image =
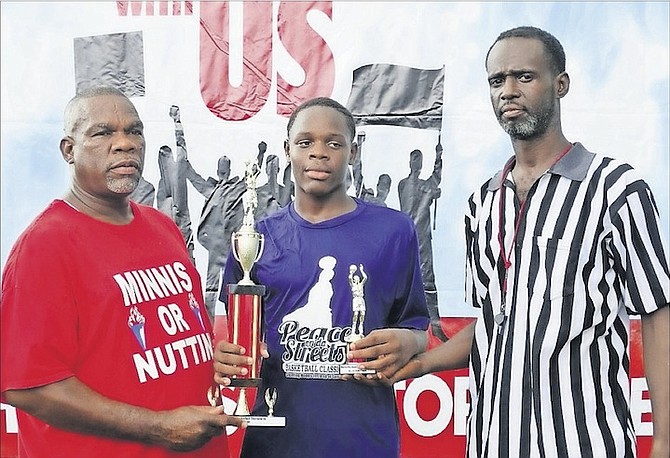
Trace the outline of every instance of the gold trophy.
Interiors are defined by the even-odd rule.
[[[259,173],[258,166],[250,160],[245,165],[245,178],[246,190],[242,197],[244,210],[243,223],[239,231],[233,233],[231,239],[231,248],[233,256],[240,264],[243,271],[243,278],[239,283],[227,285],[228,299],[228,329],[231,342],[244,347],[252,359],[246,375],[231,378],[231,387],[240,387],[238,400],[234,415],[244,417],[249,426],[281,426],[276,419],[284,417],[272,417],[272,421],[262,420],[267,417],[250,417],[245,387],[259,387],[261,380],[260,376],[261,356],[260,351],[262,338],[261,325],[261,301],[266,286],[255,284],[251,279],[250,274],[253,266],[261,257],[264,247],[264,236],[255,230],[254,214],[257,206],[256,179]],[[276,400],[276,389],[273,396]]]
[[[364,293],[364,287],[368,277],[362,264],[359,264],[358,269],[356,265],[350,265],[349,270],[349,281],[352,294],[352,307],[353,315],[352,320],[351,333],[346,339],[348,343],[347,350],[350,344],[364,338],[364,323],[366,308]],[[368,369],[362,370],[357,366],[365,360],[359,359],[348,359],[347,363],[340,366],[340,374],[373,374],[376,370]],[[357,270],[360,270],[360,275],[356,274]]]

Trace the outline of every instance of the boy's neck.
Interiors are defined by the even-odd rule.
[[[294,203],[294,209],[302,218],[311,223],[320,223],[337,217],[355,210],[357,206],[356,201],[351,196],[345,195],[335,200],[329,199],[321,201],[317,199],[306,199],[296,196]]]

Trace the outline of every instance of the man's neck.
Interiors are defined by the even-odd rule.
[[[515,154],[515,164],[511,172],[515,183],[517,197],[522,201],[525,199],[531,187],[561,156],[572,144],[559,132],[554,135],[547,135],[537,139],[527,140],[513,140],[512,142]]]
[[[512,140],[516,162],[514,169],[521,173],[521,171],[532,174],[536,172],[543,173],[552,166],[558,157],[572,144],[560,132],[554,135],[548,135],[541,138],[528,140]]]
[[[97,220],[116,225],[123,225],[128,224],[133,220],[134,216],[127,196],[112,200],[99,199],[75,189],[70,189],[64,197],[64,200],[79,211]]]

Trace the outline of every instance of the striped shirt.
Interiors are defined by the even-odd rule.
[[[649,314],[669,303],[670,291],[667,251],[659,231],[658,212],[650,189],[630,165],[588,151],[579,142],[532,185],[523,208],[515,195],[514,186],[508,175],[501,190],[501,171],[471,196],[466,217],[466,301],[480,310],[470,362],[471,411],[468,421],[468,457],[635,457],[635,435],[629,407],[628,343],[629,335],[629,314]],[[511,265],[505,270],[499,239],[500,231]],[[502,306],[503,284],[507,269],[506,306]],[[504,205],[499,204],[502,191]]]

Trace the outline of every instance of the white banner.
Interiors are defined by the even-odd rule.
[[[158,151],[163,144],[175,148],[174,126],[169,114],[170,105],[179,105],[190,163],[203,177],[216,176],[217,158],[223,154],[231,158],[232,175],[241,175],[244,160],[256,157],[259,142],[267,143],[267,155],[277,154],[282,171],[286,164],[282,149],[286,123],[284,99],[328,95],[345,104],[350,96],[354,70],[365,65],[384,63],[426,69],[445,69],[442,130],[382,125],[360,126],[366,134],[362,155],[364,185],[374,190],[379,175],[389,174],[392,187],[385,203],[399,209],[398,182],[409,175],[409,153],[417,148],[423,152],[422,179],[431,176],[438,133],[444,149],[439,198],[430,211],[434,266],[441,316],[470,315],[463,304],[464,260],[462,215],[467,196],[511,156],[510,140],[498,126],[490,106],[484,63],[486,51],[501,31],[520,25],[535,25],[553,33],[564,45],[571,82],[570,92],[562,101],[563,126],[568,140],[582,142],[588,149],[625,159],[642,172],[654,191],[667,235],[669,218],[668,75],[668,3],[605,3],[317,2],[303,15],[295,2],[155,2],[2,2],[2,264],[14,240],[34,216],[65,189],[70,177],[57,149],[62,132],[62,109],[75,90],[82,63],[75,51],[83,39],[133,33],[141,36],[144,94],[132,97],[145,123],[147,143],[145,178],[155,186],[159,180]],[[206,105],[217,91],[232,98],[235,87],[248,93],[250,85],[268,94],[249,101],[245,120],[227,120]],[[210,71],[221,68],[205,63],[215,42],[204,43],[207,34],[229,34],[229,83]],[[194,233],[205,198],[189,185],[189,207]],[[265,65],[257,84],[249,83],[243,63],[255,59]],[[205,275],[208,252],[195,241],[196,263]],[[319,61],[308,55],[311,48],[320,51]],[[216,23],[223,16],[230,22]]]

